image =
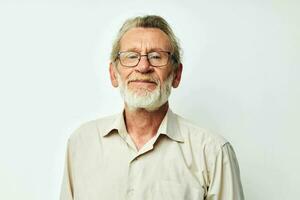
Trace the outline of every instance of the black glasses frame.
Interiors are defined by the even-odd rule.
[[[133,50],[132,52],[137,53],[139,56],[137,64],[132,66],[124,65],[121,60],[120,57],[120,56],[122,53],[131,52],[132,51],[128,51],[121,51],[120,53],[119,51],[116,59],[117,60],[118,58],[122,66],[128,67],[133,68],[131,67],[136,67],[139,63],[142,57],[142,56],[146,56],[147,58],[147,60],[151,66],[156,67],[162,67],[168,65],[170,60],[171,54],[171,52],[167,51],[154,51],[150,52],[146,54],[141,54],[138,52],[134,52]],[[157,66],[158,65],[153,65],[149,59],[148,54],[149,56],[149,53],[153,53],[154,52],[163,52],[168,54],[168,59],[166,64]]]

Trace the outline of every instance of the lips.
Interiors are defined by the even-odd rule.
[[[155,81],[147,79],[148,80],[144,79],[134,79],[136,80],[131,80],[127,82],[129,83],[133,83],[131,82],[136,83],[146,83],[153,84],[157,84]]]
[[[153,81],[143,80],[137,80],[133,81],[129,81],[129,83],[133,82],[140,83],[151,83],[155,84],[157,83]]]

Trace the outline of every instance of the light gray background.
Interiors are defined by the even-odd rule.
[[[0,0],[0,175],[0,199],[49,200],[58,199],[63,170],[64,158],[67,138],[82,122],[121,111],[122,101],[117,90],[110,85],[108,73],[109,54],[112,40],[122,22],[128,17],[143,14],[159,14],[167,19],[180,39],[184,51],[183,58],[184,71],[180,87],[173,91],[170,101],[173,110],[200,125],[220,133],[233,144],[239,161],[245,194],[248,200],[280,200],[295,199],[300,196],[300,160],[299,135],[300,99],[299,58],[300,44],[299,1],[273,0],[183,1],[166,0],[136,1],[56,0],[50,1],[8,1]]]

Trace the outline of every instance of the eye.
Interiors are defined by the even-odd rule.
[[[161,59],[161,54],[158,52],[152,52],[148,54],[148,58],[151,59],[157,60]]]
[[[124,56],[125,59],[138,59],[139,58],[139,54],[134,52],[125,52],[123,56]]]

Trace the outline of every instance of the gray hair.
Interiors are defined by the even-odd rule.
[[[120,50],[120,42],[124,34],[128,31],[133,28],[157,28],[164,32],[168,37],[170,41],[171,49],[172,67],[176,70],[181,62],[181,49],[177,38],[169,25],[166,20],[159,16],[153,15],[147,15],[145,16],[140,16],[133,18],[127,19],[123,24],[118,33],[116,38],[113,43],[113,45],[110,57],[112,64],[113,62],[114,64],[118,57],[118,54]]]

